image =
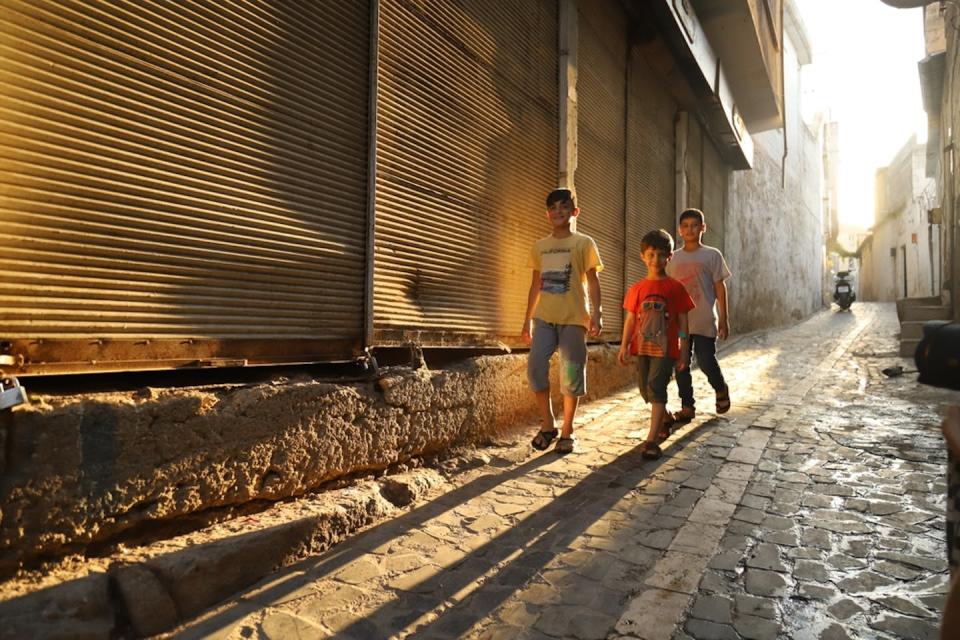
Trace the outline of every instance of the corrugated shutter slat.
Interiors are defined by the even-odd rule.
[[[364,307],[367,191],[369,8],[366,2],[257,3],[234,0],[227,2],[32,2],[10,2],[0,18],[0,89],[5,94],[0,110],[0,217],[7,231],[0,240],[0,302],[4,337],[26,345],[56,345],[35,353],[36,370],[61,371],[160,366],[221,351],[239,359],[277,353],[292,361],[352,357],[361,347]],[[130,341],[125,348],[102,353],[97,364],[77,343]],[[182,349],[141,350],[151,339],[184,337]],[[233,339],[245,341],[235,350],[226,345]],[[325,28],[335,18],[338,29]]]
[[[387,345],[414,338],[425,344],[476,344],[498,340],[517,341],[530,278],[526,257],[534,240],[547,234],[543,198],[556,184],[557,150],[557,13],[555,2],[516,0],[498,3],[400,0],[382,0],[380,8],[374,323],[376,343]]]

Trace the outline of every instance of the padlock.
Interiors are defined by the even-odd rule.
[[[11,409],[18,405],[27,403],[28,399],[26,389],[22,387],[16,377],[11,376],[0,381],[0,410],[4,410]]]

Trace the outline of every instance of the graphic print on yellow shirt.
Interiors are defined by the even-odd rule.
[[[569,248],[559,248],[546,251],[541,255],[541,291],[546,293],[563,294],[568,292],[570,288],[570,278],[572,269],[571,260],[571,253]]]
[[[566,238],[545,237],[535,243],[531,249],[529,260],[529,267],[540,273],[541,283],[540,296],[532,316],[550,324],[591,326],[589,317],[586,272],[593,268],[599,273],[603,267],[595,243],[589,236],[574,233]]]

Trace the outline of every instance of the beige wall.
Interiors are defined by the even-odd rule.
[[[783,163],[783,134],[780,129],[754,135],[755,153],[753,170],[732,172],[725,250],[729,265],[734,274],[729,283],[731,322],[733,329],[741,332],[767,326],[785,324],[808,316],[822,307],[823,235],[821,176],[822,160],[819,131],[812,130],[800,119],[800,65],[792,42],[788,37],[785,49],[785,103],[788,152],[785,161],[786,171],[785,184],[781,187],[781,167]]]

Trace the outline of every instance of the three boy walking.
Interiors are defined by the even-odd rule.
[[[641,256],[647,268],[647,276],[630,287],[624,301],[625,321],[618,361],[625,366],[628,356],[638,355],[638,384],[642,397],[652,405],[649,431],[641,450],[643,457],[656,458],[661,455],[659,443],[668,436],[672,424],[692,420],[696,413],[689,367],[693,354],[716,392],[718,414],[730,409],[729,392],[715,357],[716,337],[726,338],[729,333],[725,279],[731,275],[719,251],[700,242],[706,228],[702,212],[690,208],[681,214],[678,230],[685,243],[683,250],[673,254],[673,240],[665,230],[650,231],[641,242]],[[556,189],[547,196],[547,215],[552,234],[534,243],[528,261],[533,273],[521,337],[532,346],[528,360],[528,379],[537,399],[542,424],[531,446],[545,451],[556,438],[558,454],[575,451],[574,420],[580,397],[586,394],[586,336],[598,336],[602,329],[601,289],[597,275],[603,268],[596,245],[590,237],[571,231],[571,220],[580,214],[570,189]],[[556,427],[549,386],[549,359],[557,349],[560,353],[560,383],[563,400],[563,421],[559,431]],[[675,416],[666,411],[666,387],[675,368],[683,408]],[[713,311],[715,301],[720,313],[719,322]]]

